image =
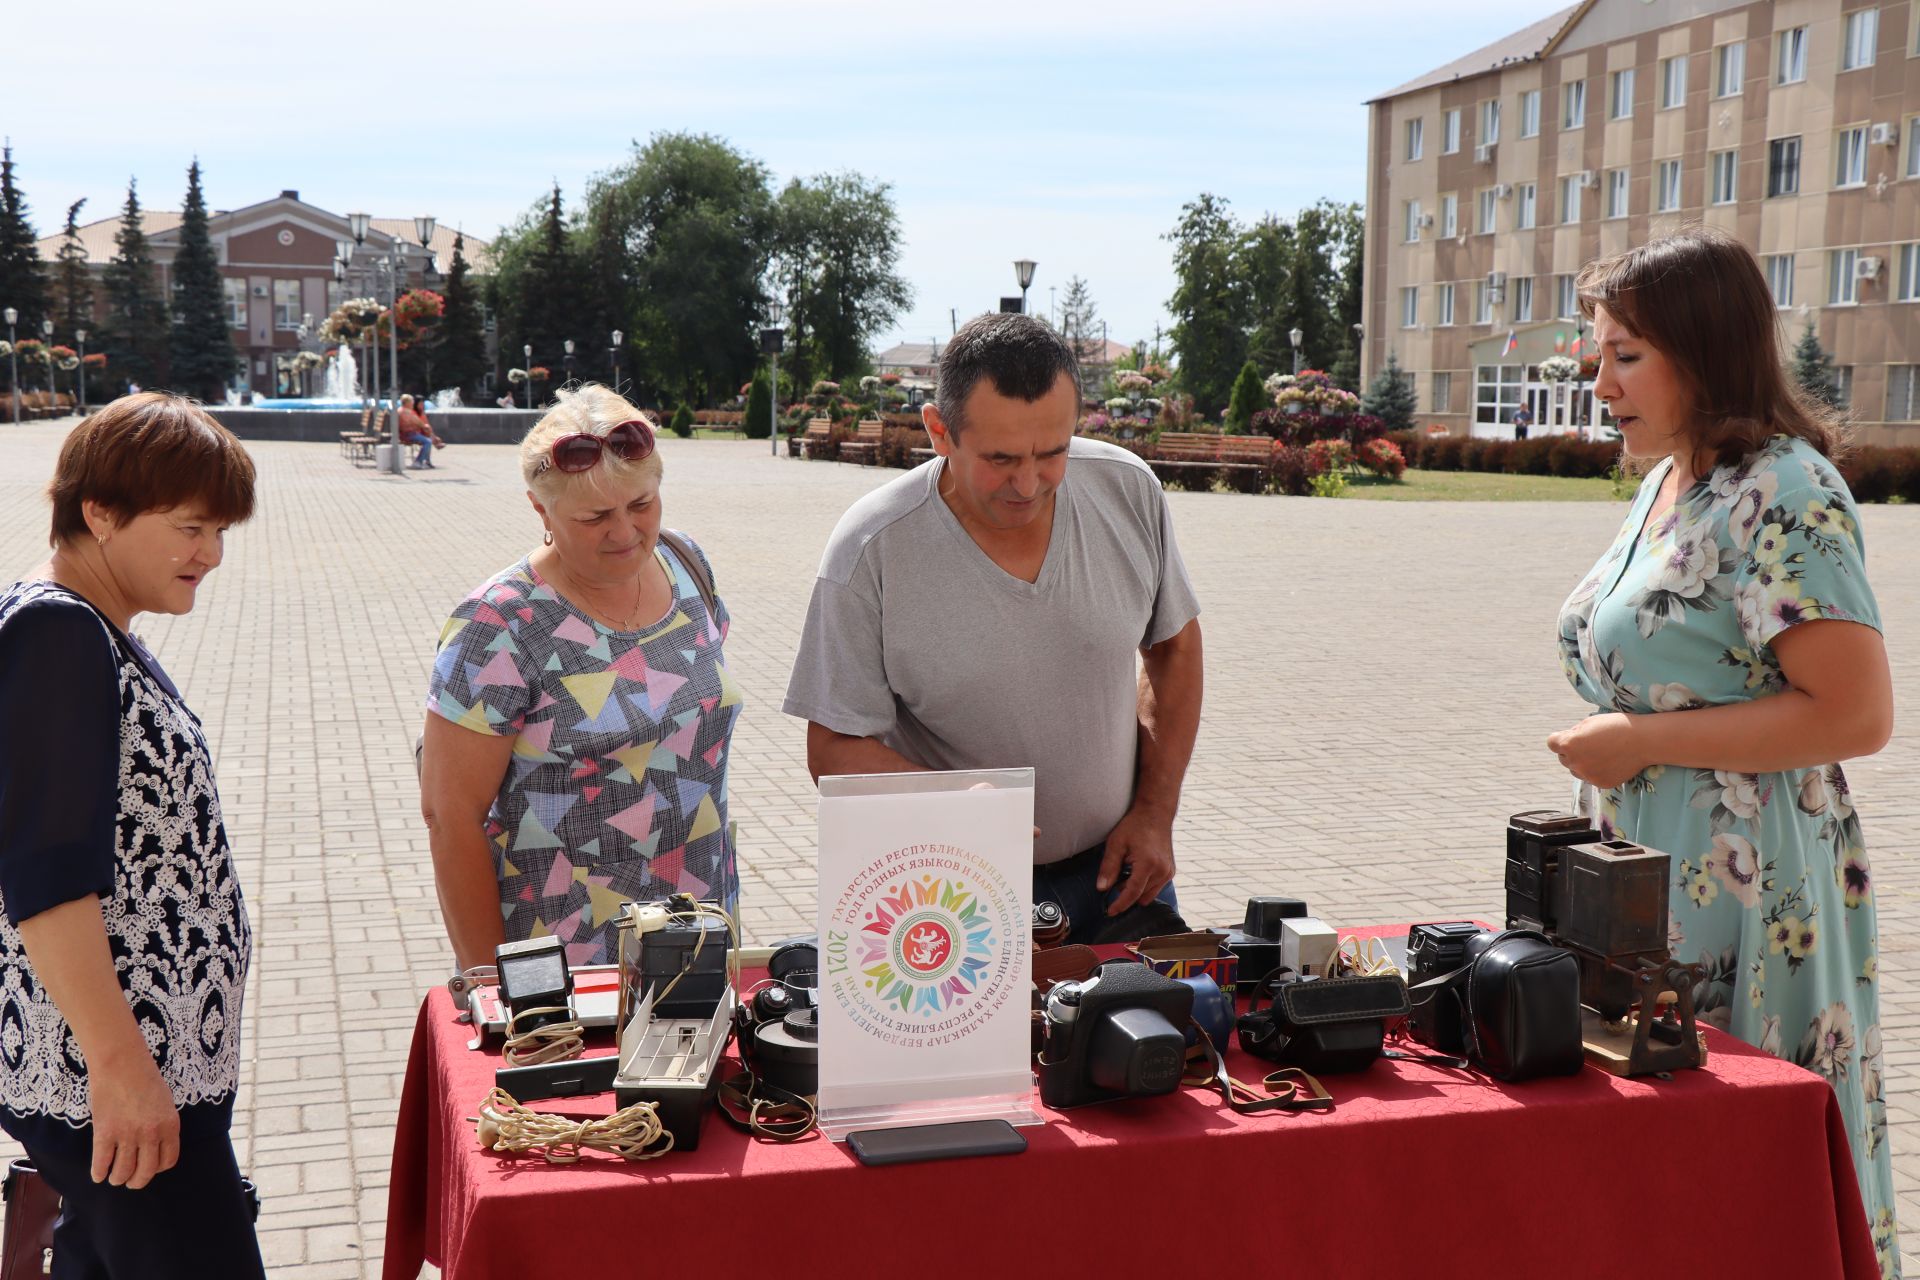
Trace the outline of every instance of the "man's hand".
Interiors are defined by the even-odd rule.
[[[1119,882],[1118,893],[1107,909],[1108,917],[1116,916],[1140,903],[1150,901],[1172,880],[1175,872],[1171,821],[1135,806],[1126,814],[1108,835],[1096,885],[1103,893]],[[1130,866],[1131,874],[1123,881],[1119,880],[1123,866]]]
[[[1650,762],[1641,758],[1641,743],[1634,729],[1633,718],[1619,712],[1591,716],[1549,737],[1546,744],[1558,757],[1563,766],[1578,779],[1603,789],[1611,789],[1622,785],[1641,772]]]
[[[91,1175],[93,1181],[140,1190],[157,1174],[176,1165],[180,1152],[180,1120],[171,1092],[151,1058],[143,1053],[129,1054],[123,1062],[90,1063],[88,1085],[93,1128]]]

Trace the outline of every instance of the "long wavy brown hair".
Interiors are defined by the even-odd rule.
[[[1805,395],[1787,375],[1782,363],[1778,312],[1758,261],[1744,244],[1717,229],[1695,226],[1584,266],[1576,280],[1581,311],[1591,321],[1600,306],[1632,335],[1662,351],[1693,390],[1694,420],[1687,431],[1697,459],[1704,453],[1717,465],[1736,465],[1781,433],[1805,440],[1830,460],[1838,461],[1847,450],[1847,428],[1839,413]]]

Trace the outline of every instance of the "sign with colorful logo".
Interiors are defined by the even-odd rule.
[[[852,1129],[986,1116],[1030,1121],[1029,1016],[1032,771],[977,772],[821,779],[819,889],[821,1094],[822,1127],[835,1136]]]

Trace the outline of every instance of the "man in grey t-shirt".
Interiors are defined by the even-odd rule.
[[[1035,901],[1058,901],[1073,922],[1072,941],[1121,940],[1176,927],[1172,825],[1201,714],[1202,656],[1198,606],[1177,548],[1163,491],[1147,466],[1125,450],[1074,436],[1081,401],[1073,352],[1051,329],[1024,315],[993,315],[970,321],[943,352],[938,400],[923,412],[937,458],[862,498],[842,517],[823,556],[785,704],[787,713],[809,720],[808,753],[812,775],[1032,766],[1036,772]]]

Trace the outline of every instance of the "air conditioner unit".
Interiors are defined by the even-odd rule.
[[[1593,170],[1589,169],[1579,172],[1577,180],[1577,185],[1582,188],[1593,188],[1596,184],[1596,175]]]
[[[1511,184],[1501,183],[1492,188],[1497,199],[1510,199],[1513,193],[1513,188]]]
[[[1434,224],[1434,215],[1430,213],[1420,215],[1418,225],[1423,228],[1431,228]]]
[[[1507,273],[1496,271],[1488,274],[1486,281],[1490,300],[1494,302],[1504,302],[1507,283]]]
[[[1496,143],[1482,143],[1476,145],[1474,154],[1476,163],[1489,163],[1493,158]]]
[[[268,297],[269,293],[268,287],[263,284],[254,284],[251,288],[251,296],[258,298],[264,298]]]
[[[1898,140],[1895,128],[1891,123],[1872,123],[1869,132],[1869,142],[1876,145],[1896,145]]]
[[[1854,275],[1856,280],[1876,280],[1881,270],[1881,259],[1874,256],[1861,256],[1856,261]]]

